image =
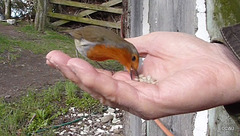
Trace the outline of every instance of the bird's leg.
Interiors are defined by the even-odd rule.
[[[78,58],[79,58],[78,54],[78,50],[76,48],[75,50],[77,59]]]
[[[98,64],[102,69],[106,70],[108,70],[104,68],[101,64],[96,61],[95,60],[96,64]],[[112,76],[114,73],[111,69]]]
[[[101,68],[105,70],[105,69],[101,64],[96,61],[94,62],[101,67]]]

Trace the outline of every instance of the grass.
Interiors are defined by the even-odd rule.
[[[76,57],[75,46],[73,40],[70,36],[62,34],[59,34],[58,32],[51,30],[47,30],[43,33],[37,32],[32,25],[26,25],[22,27],[17,28],[19,29],[18,30],[26,34],[26,40],[9,38],[0,34],[0,63],[5,61],[6,62],[13,62],[19,57],[19,48],[32,51],[33,53],[46,55],[49,51],[54,50],[60,50],[72,57]],[[105,69],[115,71],[123,70],[123,68],[118,62],[111,60],[109,60],[104,62],[100,62],[100,63]],[[86,60],[94,66],[98,68],[100,68],[94,61],[88,60]],[[9,54],[4,54],[7,52]],[[82,56],[79,57],[83,58]]]
[[[47,30],[43,33],[38,32],[34,30],[34,27],[30,25],[25,25],[27,26],[19,27],[18,30],[26,34],[26,36],[24,40],[22,39],[12,38],[2,35],[0,35],[0,42],[1,46],[0,47],[0,62],[11,62],[15,61],[19,56],[20,58],[18,50],[19,48],[32,51],[33,53],[38,54],[42,54],[46,55],[49,51],[54,50],[60,50],[68,54],[73,57],[75,54],[75,49],[73,41],[71,37],[61,34],[52,30]]]
[[[46,128],[51,126],[54,120],[68,112],[69,107],[75,107],[82,111],[91,112],[100,112],[103,110],[102,105],[98,101],[94,99],[88,94],[82,91],[73,83],[69,81],[63,82],[57,82],[55,85],[39,91],[37,92],[33,89],[29,89],[25,95],[11,102],[7,102],[0,98],[0,135],[8,136],[17,135],[25,135],[33,133],[42,128]],[[75,49],[73,41],[70,37],[56,32],[51,30],[47,30],[43,33],[40,33],[34,30],[33,26],[29,25],[18,27],[18,30],[26,34],[26,36],[24,39],[12,38],[6,36],[0,35],[0,63],[13,63],[19,59],[21,50],[29,50],[36,54],[41,54],[46,55],[49,51],[54,50],[60,50],[66,53],[71,56],[75,56]],[[102,63],[101,63],[105,68],[117,71],[122,69],[121,65],[114,61],[107,61]],[[41,135],[54,135],[54,130],[50,130],[45,132],[41,133]],[[87,60],[93,65],[98,66],[94,62]]]
[[[28,43],[24,43],[20,45],[21,48],[33,51],[33,53],[40,54],[47,54],[49,51],[54,50],[60,50],[70,55],[70,56],[74,56],[75,54],[75,50],[74,43],[72,38],[66,35],[60,34],[59,33],[52,30],[47,30],[43,33],[42,33],[35,31],[33,26],[29,25],[22,27],[19,28],[19,30],[23,32],[29,37],[30,37],[34,39],[26,42]]]
[[[16,60],[19,56],[19,51],[17,47],[17,46],[19,42],[17,41],[12,40],[8,38],[5,36],[0,35],[0,45],[1,43],[0,50],[0,63],[7,62],[12,62]]]
[[[2,99],[0,102],[0,135],[10,136],[15,135],[23,135],[31,133],[43,128],[50,126],[53,120],[62,115],[66,114],[69,108],[73,106],[78,108],[80,110],[84,111],[99,112],[102,107],[97,100],[93,99],[88,93],[82,92],[79,94],[80,90],[73,82],[68,81],[66,82],[58,82],[53,86],[45,90],[43,90],[39,93],[31,91],[28,91],[27,95],[21,97],[18,101],[10,103],[4,102]],[[53,130],[52,133],[53,135]]]

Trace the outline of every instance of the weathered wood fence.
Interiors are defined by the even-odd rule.
[[[197,15],[196,4],[198,0],[150,0],[128,0],[129,4],[129,11],[130,16],[128,24],[130,29],[128,37],[133,37],[140,36],[146,34],[150,32],[159,31],[167,31],[182,32],[194,35],[199,28],[197,24],[199,20],[197,19]],[[207,111],[207,118],[201,118],[202,123],[200,127],[206,125],[207,132],[204,134],[197,133],[203,131],[196,124],[196,119],[200,112],[172,116],[166,117],[160,119],[165,126],[176,136],[194,136],[198,135],[207,136],[239,136],[240,129],[229,116],[226,112],[224,108],[221,106],[216,108],[213,108]],[[144,121],[140,118],[129,113],[125,114],[125,123],[124,127],[126,136],[165,136],[162,130],[156,125],[154,121]],[[223,15],[218,11],[221,11],[226,14],[227,13],[231,13],[227,10],[232,9],[229,11],[234,11],[232,7],[230,8],[225,6],[232,4],[237,9],[239,9],[236,3],[240,0],[224,1],[226,5],[217,5],[218,10],[214,10],[215,3],[221,0],[213,0],[209,1],[205,0],[207,8],[207,26],[210,33],[210,37],[215,38],[219,35],[219,26],[213,26],[222,22],[226,22],[225,25],[229,25],[229,22],[233,21],[233,13],[229,18],[230,20],[223,20]],[[235,12],[235,15],[238,17],[239,12]],[[160,106],[155,108],[161,108]],[[206,11],[201,11],[205,13]],[[213,20],[218,20],[217,22]],[[227,8],[223,8],[224,6]]]
[[[129,30],[130,37],[140,36],[147,33],[156,31],[173,31],[178,32],[176,31],[188,33],[194,35],[196,26],[195,22],[196,22],[195,12],[196,12],[195,6],[196,0],[191,1],[185,0],[174,0],[170,1],[166,0],[150,0],[152,1],[144,0],[129,0],[129,9],[130,13],[129,24],[130,32]],[[129,113],[125,115],[125,123],[124,127],[126,136],[165,136],[162,130],[158,127],[154,121],[142,121],[142,119]],[[160,120],[174,135],[179,136],[192,136],[193,134],[195,113],[186,114],[178,115],[162,118]],[[143,31],[147,29],[148,32]],[[155,108],[160,108],[159,106]]]
[[[60,26],[69,22],[72,21],[86,24],[95,25],[118,29],[122,28],[121,24],[122,24],[120,19],[122,14],[123,14],[123,8],[118,8],[117,6],[124,3],[121,1],[127,1],[125,0],[110,0],[106,2],[99,4],[91,4],[73,1],[65,0],[36,0],[37,2],[37,7],[35,20],[37,20],[35,23],[35,28],[39,31],[44,31],[44,26],[47,21],[47,17],[51,18],[55,18],[56,22],[50,23],[54,26]],[[114,15],[115,16],[120,16],[116,18],[118,19],[111,19],[114,21],[108,21],[110,20],[105,21],[100,19],[95,19],[90,16],[90,15],[95,13],[98,12],[110,13],[109,17]],[[55,6],[54,5],[59,7],[63,6],[64,7],[69,7],[77,9],[78,10],[71,14],[67,13],[63,13],[59,12],[53,8]]]
[[[121,15],[123,10],[124,9],[120,8],[110,7],[119,4],[123,1],[121,0],[112,0],[98,5],[94,4],[83,3],[79,2],[63,0],[49,0],[49,3],[52,4],[56,4],[61,5],[74,7],[84,9],[86,9],[80,12],[76,15],[70,15],[59,13],[53,12],[50,7],[47,13],[48,17],[62,19],[52,23],[55,26],[59,26],[69,22],[69,21],[73,21],[87,24],[96,25],[114,28],[120,29],[121,27],[121,23],[119,22],[112,22],[100,20],[96,19],[88,18],[89,15],[98,12],[106,12]]]

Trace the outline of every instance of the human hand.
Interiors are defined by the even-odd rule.
[[[167,32],[155,32],[148,35],[126,39],[135,45],[141,55],[146,56],[143,65],[138,72],[146,76],[149,75],[154,79],[158,80],[158,83],[154,85],[131,80],[129,73],[121,71],[117,72],[113,75],[108,71],[93,68],[88,62],[78,58],[71,58],[67,55],[59,51],[52,51],[47,56],[47,64],[60,70],[64,76],[73,81],[82,89],[90,94],[95,98],[100,100],[104,104],[121,108],[145,119],[153,119],[166,116],[197,111],[221,105],[232,103],[240,100],[240,65],[238,61],[232,53],[227,48],[220,44],[214,44],[205,42],[193,36],[181,33]]]

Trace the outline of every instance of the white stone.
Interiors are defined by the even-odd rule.
[[[99,128],[98,128],[95,133],[95,135],[97,135],[101,133],[101,134],[105,132],[105,131]]]
[[[122,122],[119,120],[121,119],[114,118],[113,117],[112,123],[115,124]]]
[[[113,125],[110,130],[112,133],[114,129],[118,129],[123,128],[123,125]]]
[[[101,122],[105,123],[113,119],[115,117],[112,115],[107,115],[101,118]]]
[[[70,106],[69,111],[74,112],[75,112],[75,107],[71,107]]]
[[[71,131],[76,132],[76,128],[70,128]]]
[[[110,113],[114,113],[115,111],[116,110],[112,108],[108,108],[107,112]]]
[[[82,135],[86,135],[87,133],[85,131],[81,131],[80,134]]]
[[[59,135],[63,135],[66,131],[67,130],[63,130],[63,131],[59,133]]]
[[[80,113],[76,115],[79,117],[83,116],[83,113]]]
[[[85,132],[89,132],[90,128],[90,126],[85,126],[84,129]]]
[[[93,121],[92,120],[88,120],[88,123],[91,124],[92,124]]]
[[[76,114],[72,114],[73,117],[76,117],[78,115]]]
[[[68,134],[73,135],[74,135],[74,132],[69,131]]]
[[[16,19],[7,19],[7,23],[12,25],[16,23]]]

